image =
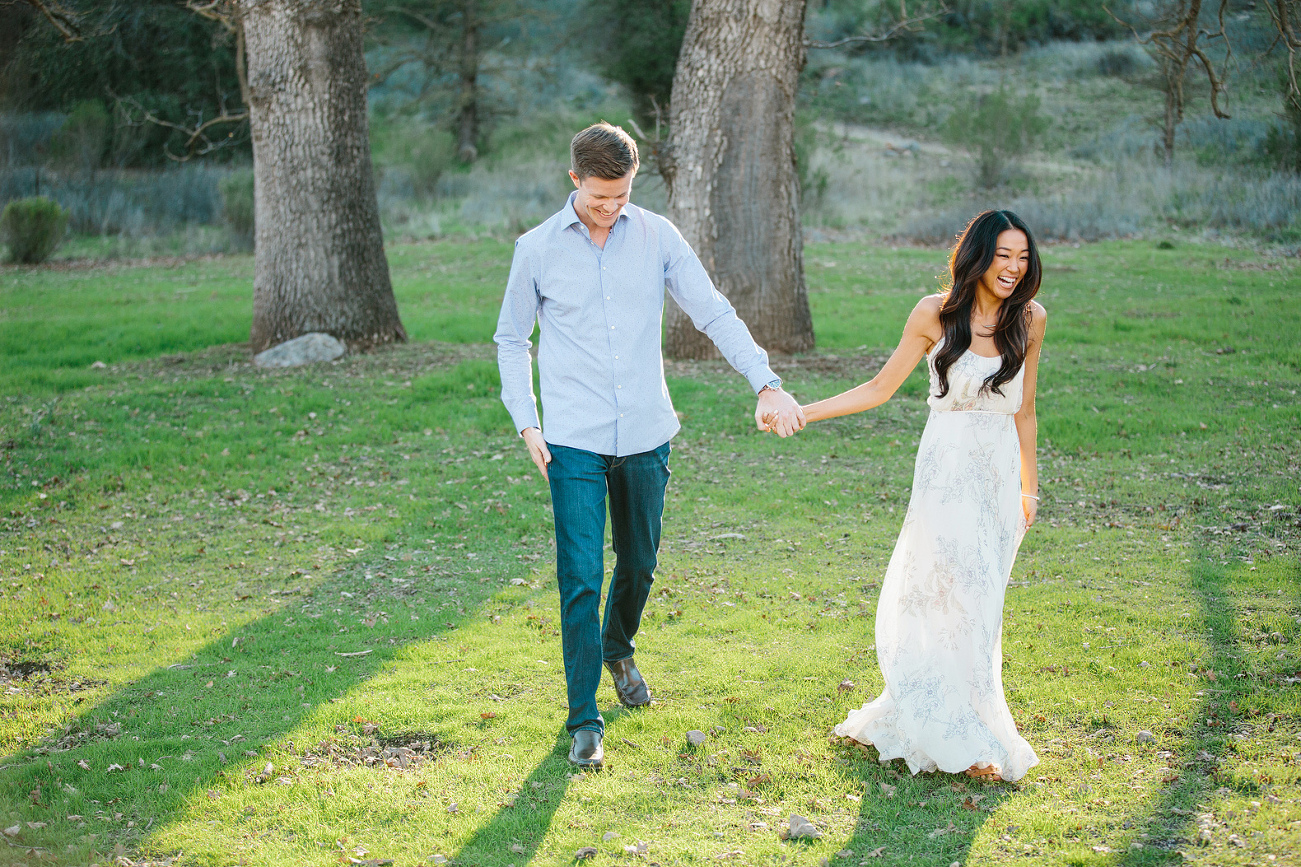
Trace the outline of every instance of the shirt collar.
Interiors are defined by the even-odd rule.
[[[560,213],[562,231],[578,224],[586,234],[590,234],[582,223],[575,209],[575,202],[577,194],[577,189],[569,194],[566,205]],[[615,225],[628,217],[628,209],[633,204],[629,202],[621,209]]]

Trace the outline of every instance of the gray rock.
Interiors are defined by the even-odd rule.
[[[265,350],[254,357],[254,365],[264,368],[284,368],[301,366],[307,364],[334,360],[346,354],[346,346],[340,341],[329,334],[314,332],[306,334]]]
[[[575,853],[575,860],[586,860],[594,858],[599,853],[596,847],[587,846],[578,849]]]
[[[609,842],[619,837],[618,833],[612,831],[608,831],[602,835],[602,842]]]
[[[790,815],[787,839],[819,839],[822,835],[819,829],[808,819],[797,814]]]
[[[686,733],[687,742],[693,747],[699,747],[705,744],[707,737],[704,732],[697,730],[691,730]]]
[[[1155,736],[1151,731],[1145,730],[1141,730],[1136,733],[1135,740],[1138,743],[1147,743],[1155,741]]]

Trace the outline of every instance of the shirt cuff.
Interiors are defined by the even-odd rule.
[[[541,427],[538,413],[535,405],[531,403],[526,407],[511,408],[510,413],[517,433],[521,433],[524,430],[530,427]]]
[[[763,367],[751,372],[747,375],[747,380],[751,385],[756,395],[770,382],[781,378],[765,364]]]

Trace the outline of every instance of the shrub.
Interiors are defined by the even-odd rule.
[[[1141,64],[1132,51],[1116,48],[1111,48],[1099,55],[1095,65],[1097,73],[1104,76],[1123,78],[1134,75],[1141,68]]]
[[[654,120],[654,104],[667,109],[678,58],[692,4],[689,0],[642,0],[633,4],[622,0],[587,0],[583,16],[585,23],[583,37],[592,45],[618,44],[618,50],[592,52],[590,56],[596,69],[609,80],[622,84],[633,98],[635,113],[649,132]]]
[[[239,170],[220,180],[217,185],[221,196],[224,220],[233,240],[242,245],[252,246],[255,235],[255,207],[254,176],[252,170]]]
[[[996,186],[1005,179],[1011,161],[1030,150],[1034,142],[1047,128],[1048,120],[1038,114],[1039,98],[1033,95],[1018,98],[1001,89],[981,97],[974,111],[955,111],[945,124],[944,135],[947,142],[963,148],[977,156],[977,183],[987,188]]]
[[[385,176],[395,173],[409,182],[413,194],[422,197],[435,196],[439,181],[456,160],[456,144],[451,132],[421,122],[413,118],[398,117],[394,118],[377,118],[372,123],[372,139],[375,162]]]
[[[805,112],[798,112],[795,117],[794,130],[794,147],[796,159],[797,175],[802,209],[809,210],[816,209],[822,202],[830,182],[830,176],[826,169],[814,166],[814,156],[818,148],[819,140],[818,129],[812,116]]]
[[[109,144],[111,133],[111,117],[100,101],[87,100],[77,103],[51,141],[51,156],[59,163],[67,167],[89,171],[101,167]]]
[[[413,185],[417,193],[424,196],[434,195],[439,180],[443,174],[452,164],[456,151],[455,143],[451,134],[443,130],[428,128],[422,135],[414,136],[410,141],[407,159]]]
[[[54,201],[43,197],[32,197],[9,202],[0,214],[0,233],[9,249],[11,258],[16,261],[29,264],[37,264],[46,260],[61,243],[68,225],[69,214]]]
[[[8,167],[24,167],[44,164],[53,138],[67,119],[64,115],[54,112],[30,113],[7,113],[0,113],[0,161]]]
[[[1295,96],[1291,93],[1289,80],[1285,74],[1280,76],[1280,86],[1284,110],[1279,123],[1275,124],[1268,132],[1263,148],[1269,160],[1281,170],[1294,173],[1301,173],[1301,98]]]

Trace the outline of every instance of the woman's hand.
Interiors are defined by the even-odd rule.
[[[1025,524],[1027,529],[1033,525],[1036,519],[1037,514],[1038,502],[1037,495],[1034,496],[1023,494],[1021,498],[1023,513],[1025,520]]]

